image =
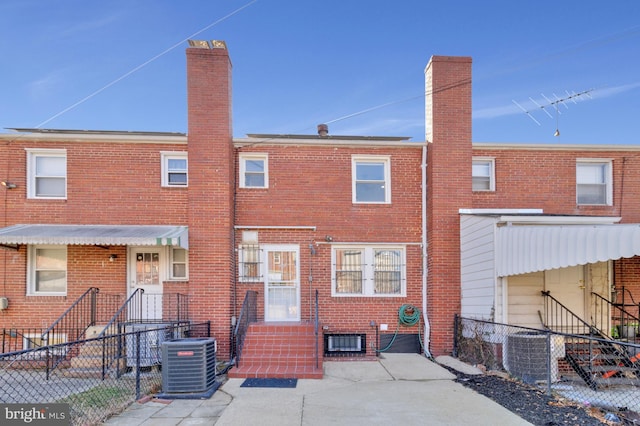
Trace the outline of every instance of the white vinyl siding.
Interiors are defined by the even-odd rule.
[[[469,215],[461,215],[460,222],[461,255],[461,315],[465,317],[485,319],[493,319],[492,315],[495,305],[496,280],[494,270],[495,243],[494,239],[495,219],[486,217]]]

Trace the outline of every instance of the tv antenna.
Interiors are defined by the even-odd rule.
[[[538,110],[542,110],[549,118],[553,119],[554,117],[547,109],[552,109],[555,114],[556,124],[556,129],[553,136],[559,136],[560,134],[558,124],[559,119],[557,118],[561,115],[560,106],[561,105],[568,109],[567,103],[570,101],[577,105],[577,101],[584,101],[585,96],[591,99],[590,93],[595,89],[589,89],[578,93],[565,91],[566,95],[561,98],[553,92],[551,99],[543,94],[540,95],[546,100],[542,103],[536,101],[531,97],[528,98],[536,107],[528,110],[513,99],[513,103],[517,106],[539,126],[542,124],[531,114]]]

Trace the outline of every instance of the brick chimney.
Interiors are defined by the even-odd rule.
[[[427,145],[427,207],[428,279],[427,283],[428,313],[431,325],[431,349],[433,355],[450,354],[453,346],[453,332],[452,327],[454,314],[460,312],[460,271],[459,208],[471,208],[472,126],[471,57],[433,56],[425,70],[425,124]]]
[[[218,351],[223,359],[230,354],[227,338],[230,328],[231,306],[234,275],[233,271],[234,257],[233,236],[234,210],[233,195],[235,186],[234,157],[232,133],[231,63],[225,42],[189,41],[191,47],[186,50],[187,64],[188,121],[188,212],[190,269],[189,273],[190,313],[195,321],[212,321],[212,336],[224,336],[219,341]]]

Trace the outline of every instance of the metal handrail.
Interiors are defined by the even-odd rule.
[[[595,310],[600,313],[601,317],[606,311],[606,318],[618,324],[612,324],[611,330],[606,335],[611,338],[626,338],[636,344],[637,337],[635,332],[632,336],[624,335],[626,334],[624,330],[615,328],[617,325],[623,326],[627,325],[634,324],[636,328],[640,325],[640,319],[623,308],[626,305],[614,303],[594,292],[590,293],[594,299],[594,303],[601,308]],[[603,318],[600,317],[601,324],[604,324]],[[614,336],[614,327],[617,333]]]
[[[80,296],[53,324],[42,333],[41,338],[43,340],[48,340],[48,336],[51,334],[55,335],[54,330],[59,329],[58,325],[69,318],[73,318],[77,319],[80,314],[85,313],[84,309],[85,307],[83,303],[86,298],[90,296],[89,317],[83,326],[62,328],[66,330],[77,330],[81,328],[84,332],[90,326],[95,325],[96,315],[96,296],[100,289],[95,287],[91,287]],[[80,336],[72,336],[71,340],[75,340]]]
[[[250,323],[255,322],[257,318],[257,308],[256,303],[257,295],[256,291],[249,290],[246,293],[240,313],[234,330],[233,337],[234,342],[233,347],[234,353],[232,358],[234,358],[236,367],[239,367],[239,363],[240,359],[245,336]]]
[[[120,307],[107,323],[101,332],[95,337],[103,337],[108,329],[113,325],[114,325],[124,310],[129,308],[133,299],[139,295],[143,295],[145,289],[139,288],[132,292],[132,293],[129,297]]]
[[[551,295],[549,291],[541,291],[542,296],[545,297],[545,320],[543,325],[549,329],[555,331],[560,331],[566,333],[580,335],[602,335],[601,331],[592,325],[588,323]],[[553,324],[549,321],[553,318]]]

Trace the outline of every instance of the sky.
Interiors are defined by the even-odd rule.
[[[331,135],[378,136],[405,136],[416,142],[424,141],[424,69],[432,55],[473,57],[473,142],[576,144],[640,144],[640,0],[539,0],[535,3],[511,0],[394,0],[107,0],[1,0],[0,5],[0,133],[16,127],[58,129],[187,132],[186,83],[186,40],[225,40],[233,63],[233,131],[235,138],[253,134],[316,134],[318,124],[327,123]]]

